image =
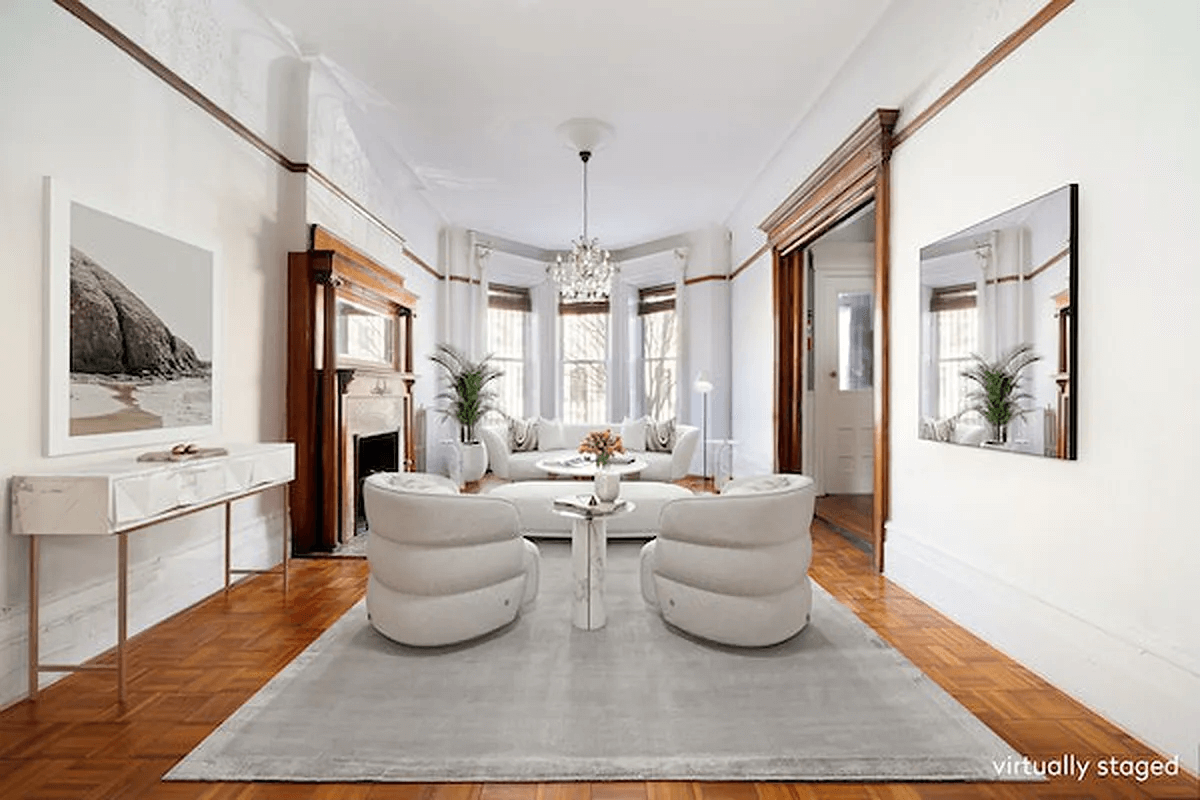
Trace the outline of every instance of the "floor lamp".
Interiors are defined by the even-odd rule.
[[[694,390],[702,395],[702,438],[701,442],[702,452],[703,487],[707,490],[708,486],[707,463],[707,400],[709,393],[713,390],[713,385],[706,370],[699,370],[693,385]]]

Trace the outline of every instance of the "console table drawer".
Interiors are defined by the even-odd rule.
[[[232,447],[230,454],[189,462],[138,462],[132,458],[85,467],[71,473],[15,476],[12,489],[13,533],[28,535],[67,534],[111,534],[172,512],[209,503],[262,486],[290,481],[294,478],[294,445],[287,443]]]

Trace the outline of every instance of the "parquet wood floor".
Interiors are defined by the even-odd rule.
[[[815,506],[815,515],[818,519],[823,520],[866,542],[871,542],[871,526],[874,496],[870,494],[841,494],[818,497]]]
[[[1156,778],[1140,785],[1128,779],[1090,780],[1058,779],[1042,784],[830,784],[648,782],[556,784],[403,784],[163,783],[160,777],[363,595],[367,568],[362,559],[303,559],[294,561],[289,594],[283,597],[277,576],[254,577],[162,623],[130,641],[129,704],[119,707],[111,675],[75,673],[46,690],[36,704],[24,700],[0,714],[0,798],[107,800],[111,798],[166,798],[170,800],[265,800],[364,798],[368,800],[805,800],[823,798],[850,800],[1067,799],[1198,798],[1200,790],[1194,778]],[[814,578],[1026,756],[1037,759],[1057,758],[1068,752],[1083,757],[1154,758],[1153,752],[873,572],[867,557],[818,521],[814,526]]]

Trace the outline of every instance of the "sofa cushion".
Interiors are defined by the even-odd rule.
[[[646,452],[662,452],[669,453],[674,449],[676,437],[675,418],[663,421],[648,421],[646,429]]]
[[[542,450],[558,450],[568,446],[564,438],[563,427],[561,421],[539,418],[537,425],[538,448]]]
[[[538,418],[521,419],[510,418],[508,423],[509,447],[511,452],[523,452],[538,450]]]
[[[642,451],[646,450],[646,444],[647,438],[646,434],[648,417],[642,417],[638,419],[633,419],[626,417],[621,424],[620,433],[625,450]]]
[[[572,518],[553,512],[554,498],[591,493],[591,481],[545,480],[502,484],[494,487],[485,496],[506,498],[517,507],[522,531],[528,535],[560,537],[571,536]],[[605,518],[609,537],[642,537],[655,535],[658,530],[658,522],[662,507],[669,500],[694,496],[689,490],[674,484],[648,481],[622,482],[620,497],[634,503],[633,511]]]

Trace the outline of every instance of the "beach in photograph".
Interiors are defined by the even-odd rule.
[[[187,377],[170,380],[144,381],[117,378],[112,376],[72,374],[70,388],[70,409],[69,434],[75,436],[116,433],[158,428],[185,427],[210,424],[212,420],[212,383],[210,377]]]

